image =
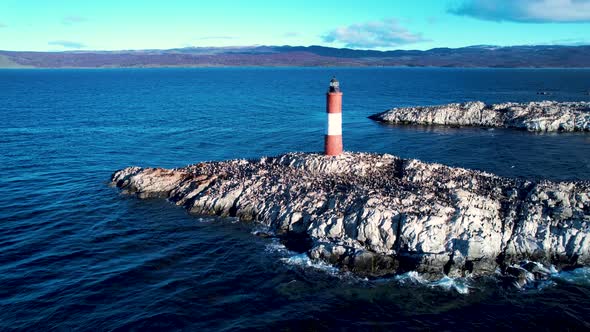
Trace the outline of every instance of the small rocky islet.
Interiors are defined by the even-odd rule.
[[[572,132],[576,131],[585,132],[590,132],[590,102],[563,102],[549,101],[522,103],[504,103],[487,105],[480,101],[431,106],[404,107],[394,108],[384,112],[372,115],[368,118],[381,122],[391,124],[439,125],[454,126],[471,126],[501,128],[512,128],[538,132],[552,132],[557,131]]]
[[[466,276],[476,277],[500,273],[522,285],[530,275],[548,275],[551,266],[561,269],[590,265],[590,181],[567,182],[533,181],[500,177],[489,173],[400,158],[392,155],[346,152],[338,156],[309,153],[292,153],[253,160],[234,160],[202,163],[174,169],[130,167],[114,172],[110,182],[127,194],[133,194],[140,198],[165,198],[197,215],[233,216],[243,221],[256,222],[266,226],[271,234],[291,243],[315,261],[323,261],[347,271],[366,276],[380,276],[415,271],[430,279]]]

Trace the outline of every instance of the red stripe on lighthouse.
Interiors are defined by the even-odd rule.
[[[336,156],[341,154],[343,150],[342,135],[325,135],[325,154],[331,156]]]
[[[342,111],[342,92],[328,92],[327,95],[327,113],[341,113]]]
[[[343,150],[342,135],[342,93],[339,88],[339,83],[334,77],[330,83],[330,88],[327,94],[327,104],[326,108],[327,116],[327,131],[325,137],[325,155],[336,156],[341,154]]]

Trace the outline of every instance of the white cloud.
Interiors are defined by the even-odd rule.
[[[197,40],[229,40],[236,39],[236,37],[232,36],[223,36],[219,35],[221,36],[211,36],[199,37],[195,39]]]
[[[57,46],[59,46],[70,49],[79,49],[84,48],[87,46],[85,44],[77,42],[64,40],[54,40],[56,41],[52,41],[48,42],[48,45]]]
[[[81,16],[75,15],[71,15],[63,18],[62,19],[62,24],[66,25],[70,25],[78,23],[82,23],[87,21],[87,18]]]
[[[560,39],[551,41],[549,44],[552,45],[576,46],[583,46],[590,45],[590,39],[586,38],[567,38],[563,39]]]
[[[351,25],[334,29],[321,37],[327,43],[338,42],[343,43],[346,47],[357,48],[368,48],[393,47],[425,41],[421,34],[410,32],[399,24],[397,20],[393,19],[386,19],[379,21],[375,21]]]
[[[572,22],[590,22],[590,0],[466,0],[457,6],[450,8],[449,12],[454,14],[474,17],[479,19],[495,21],[509,21],[534,23],[557,22],[565,23]]]

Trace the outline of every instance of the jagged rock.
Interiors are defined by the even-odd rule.
[[[385,154],[345,153],[335,158],[318,154],[290,153],[278,157],[255,160],[234,160],[219,162],[206,162],[172,170],[132,167],[115,172],[111,180],[116,186],[141,198],[164,197],[196,214],[202,214],[237,217],[244,221],[256,221],[266,226],[286,243],[308,253],[312,259],[321,260],[360,274],[377,275],[417,271],[433,278],[443,276],[480,276],[494,273],[498,268],[522,280],[523,273],[507,268],[526,260],[562,267],[590,265],[590,182],[537,182],[499,177],[488,173],[404,159]],[[542,269],[525,265],[524,270],[530,273],[541,273]]]
[[[371,119],[382,122],[396,124],[441,125],[464,126],[501,127],[523,129],[530,131],[590,131],[590,102],[561,102],[549,101],[524,103],[507,103],[487,105],[479,102],[455,103],[446,105],[396,108],[370,116]]]

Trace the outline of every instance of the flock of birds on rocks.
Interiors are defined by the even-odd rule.
[[[442,276],[480,276],[495,273],[499,269],[508,274],[518,272],[523,261],[534,260],[547,267],[555,265],[559,268],[590,264],[590,184],[586,182],[556,183],[546,181],[536,182],[498,177],[487,173],[399,158],[391,155],[346,152],[336,158],[319,154],[295,153],[252,160],[234,160],[218,162],[206,162],[172,170],[132,167],[115,172],[111,178],[114,185],[141,198],[163,197],[193,213],[237,217],[245,221],[253,220],[268,226],[269,234],[293,243],[313,259],[326,261],[342,269],[373,276],[416,271],[435,278]]]
[[[381,122],[393,124],[464,126],[495,127],[520,129],[530,131],[550,132],[555,131],[590,131],[590,102],[563,102],[547,101],[524,103],[504,103],[487,105],[483,102],[456,103],[444,105],[394,108],[384,112],[372,115],[368,118]]]

